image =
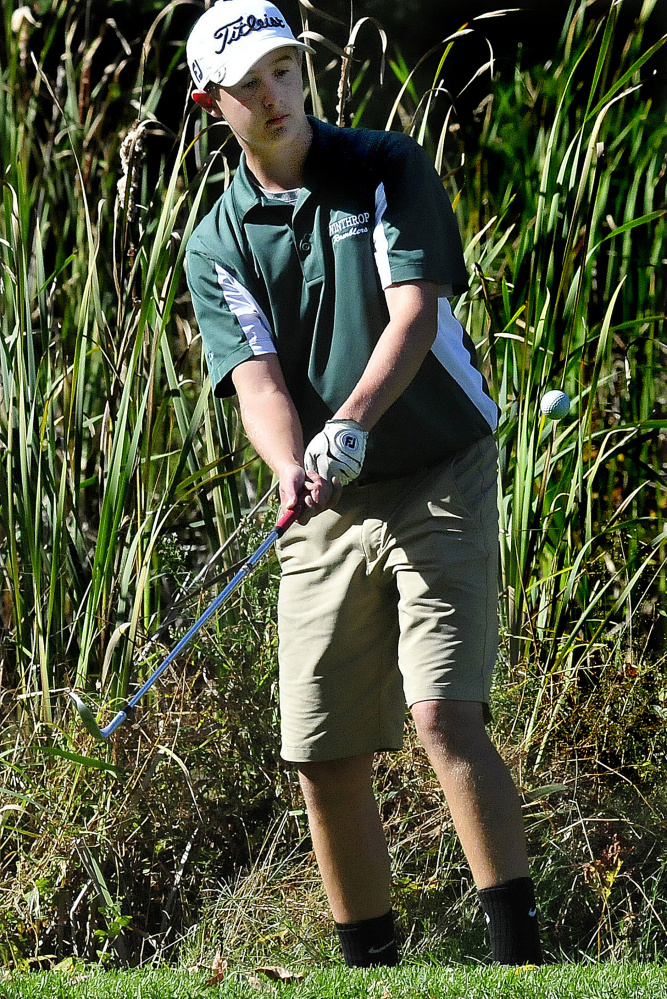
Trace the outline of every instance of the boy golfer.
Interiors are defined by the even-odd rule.
[[[452,313],[447,297],[467,288],[459,231],[441,183],[422,149],[402,134],[336,128],[305,115],[301,67],[304,44],[295,39],[279,10],[266,0],[219,0],[199,18],[187,43],[196,103],[231,127],[243,151],[233,183],[191,236],[187,252],[188,279],[214,390],[219,396],[237,394],[247,437],[278,477],[283,511],[305,494],[305,513],[280,542],[281,581],[279,613],[282,756],[297,766],[307,806],[312,840],[346,961],[350,966],[397,963],[390,898],[390,864],[372,788],[373,753],[401,747],[406,702],[443,789],[487,916],[494,960],[508,964],[541,962],[535,899],[529,873],[519,800],[511,777],[485,732],[490,684],[497,648],[496,407],[475,364],[473,344]]]

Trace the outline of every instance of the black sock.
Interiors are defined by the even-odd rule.
[[[398,953],[394,935],[393,914],[391,910],[383,916],[351,923],[335,923],[347,967],[394,966],[398,964]]]
[[[517,879],[478,891],[478,895],[487,920],[491,943],[493,961],[504,965],[541,964],[542,960],[534,888],[532,879],[528,877]]]

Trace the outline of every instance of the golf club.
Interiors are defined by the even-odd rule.
[[[154,684],[164,671],[223,602],[237,587],[261,558],[295,521],[304,509],[302,500],[296,507],[278,519],[273,530],[249,557],[208,608],[186,633],[134,696],[120,709],[106,727],[100,728],[90,707],[74,692],[70,690],[69,695],[75,704],[84,725],[89,733],[99,740],[105,740],[125,721],[138,702]]]

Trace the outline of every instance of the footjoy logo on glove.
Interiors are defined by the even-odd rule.
[[[357,436],[349,432],[345,432],[339,437],[338,441],[339,445],[343,447],[347,450],[353,452],[357,450],[359,446],[359,442]]]

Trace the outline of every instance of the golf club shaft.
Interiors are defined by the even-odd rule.
[[[278,520],[273,530],[253,553],[248,558],[218,596],[201,616],[191,627],[143,685],[115,716],[108,725],[99,730],[101,738],[105,739],[123,723],[131,711],[199,630],[243,580],[263,556],[294,522],[302,511],[304,504],[300,503]]]

